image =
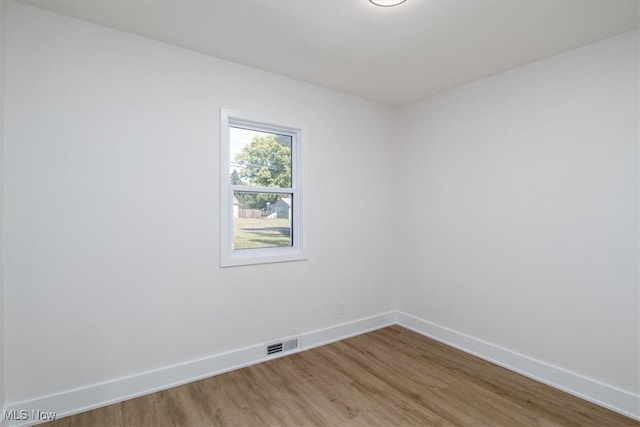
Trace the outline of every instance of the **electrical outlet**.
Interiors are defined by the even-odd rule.
[[[339,313],[340,315],[344,315],[346,312],[345,307],[346,303],[344,301],[340,301],[342,302],[339,302]]]

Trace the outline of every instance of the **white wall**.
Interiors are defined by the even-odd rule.
[[[639,352],[638,219],[638,35],[635,31],[474,83],[403,108],[403,126],[406,132],[402,174],[407,204],[406,234],[412,236],[402,245],[405,267],[398,310],[634,394],[640,392]]]
[[[4,144],[4,80],[5,58],[5,33],[6,11],[6,0],[0,0],[0,409],[5,408],[5,362],[4,342],[5,340],[5,318],[4,295],[4,270],[3,266],[4,260],[4,236],[3,223],[4,201],[4,164],[3,160]]]
[[[391,250],[371,228],[390,221],[392,213],[380,207],[393,190],[387,172],[396,111],[379,104],[10,2],[8,10],[6,141],[6,367],[7,402],[12,403],[164,367],[255,344],[393,310],[394,276],[386,261]],[[219,111],[221,107],[284,117],[307,124],[309,261],[219,269],[218,231],[219,213]],[[338,301],[347,301],[347,315],[338,316]]]

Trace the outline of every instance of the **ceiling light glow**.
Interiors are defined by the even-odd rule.
[[[369,0],[372,4],[383,7],[389,7],[398,5],[405,2],[407,0]]]

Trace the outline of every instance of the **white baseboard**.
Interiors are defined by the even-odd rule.
[[[302,335],[302,349],[305,350],[320,346],[362,334],[385,327],[397,324],[396,312],[394,311],[378,315],[365,318],[312,332]]]
[[[632,418],[640,420],[640,395],[636,395],[534,359],[512,351],[433,323],[404,313],[397,312],[397,321],[399,325],[458,349],[543,383]]]
[[[396,324],[526,376],[640,421],[640,396],[616,388],[545,363],[433,323],[399,312],[394,311],[337,325],[332,327],[300,334],[302,351]],[[38,420],[32,418],[32,414],[55,412],[58,418],[108,405],[184,384],[265,361],[265,342],[253,346],[162,369],[14,404],[10,404],[6,411],[12,411],[20,419],[26,413],[26,419],[7,421],[4,416],[0,426],[14,427],[38,424]]]
[[[230,371],[265,361],[265,342],[257,345],[162,369],[48,396],[41,398],[8,405],[5,411],[10,411],[14,418],[25,418],[8,420],[2,414],[2,426],[13,427],[33,425],[42,422],[31,416],[39,412],[44,414],[55,411],[58,418],[86,411],[159,391]],[[302,351],[395,324],[396,320],[395,311],[361,319],[314,331],[300,334]]]

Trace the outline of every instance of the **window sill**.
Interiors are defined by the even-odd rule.
[[[247,249],[236,250],[229,253],[222,257],[220,267],[229,267],[273,263],[297,261],[303,261],[307,259],[306,253],[297,248],[288,248]]]

